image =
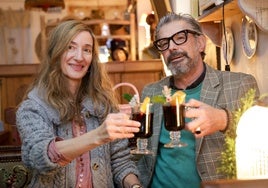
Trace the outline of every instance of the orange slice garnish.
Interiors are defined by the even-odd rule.
[[[146,111],[147,106],[150,102],[150,98],[149,97],[145,97],[145,98],[142,103],[140,107],[140,111],[141,113],[145,113]]]
[[[171,104],[172,105],[176,105],[176,100],[178,100],[178,103],[181,104],[185,102],[186,94],[186,93],[180,90],[178,91],[176,91],[171,97],[170,105]]]

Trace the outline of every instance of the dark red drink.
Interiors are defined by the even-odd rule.
[[[167,105],[163,105],[164,120],[165,128],[169,131],[178,131],[184,129],[185,125],[184,113],[185,107],[184,105],[179,105],[179,111],[178,113],[179,119],[177,122],[177,110],[176,106]]]
[[[139,121],[141,123],[140,130],[139,132],[135,133],[135,137],[138,138],[150,138],[148,137],[152,136],[153,130],[153,113],[149,113],[148,116],[148,121],[146,126],[146,114],[144,113],[133,113],[132,115],[132,119],[136,121]]]

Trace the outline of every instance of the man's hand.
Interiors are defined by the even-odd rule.
[[[188,118],[192,119],[192,121],[188,122],[186,126],[186,129],[192,132],[198,138],[208,135],[212,134],[217,131],[221,131],[226,129],[227,123],[227,116],[225,110],[221,109],[218,109],[206,104],[194,99],[191,99],[188,103],[184,104],[188,107],[185,113],[185,117]]]

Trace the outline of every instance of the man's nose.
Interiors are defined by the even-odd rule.
[[[174,49],[178,49],[176,48],[180,45],[178,45],[171,39],[170,38],[169,44],[169,48],[167,48],[171,50]]]

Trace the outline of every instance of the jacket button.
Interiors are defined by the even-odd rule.
[[[99,166],[98,164],[94,163],[93,166],[93,170],[98,170]]]
[[[91,115],[89,111],[87,111],[85,112],[85,116],[88,120],[91,116]]]

